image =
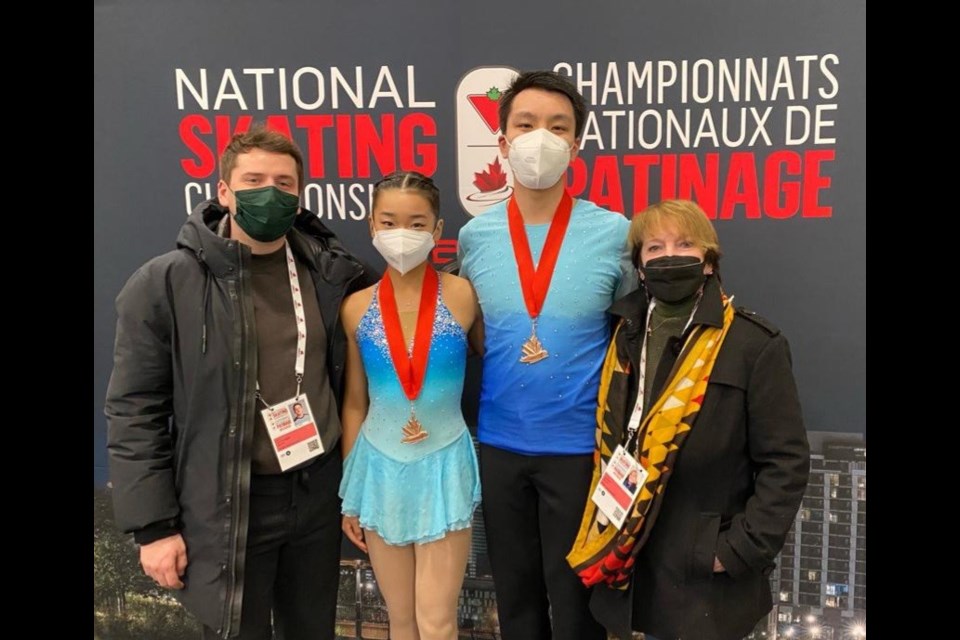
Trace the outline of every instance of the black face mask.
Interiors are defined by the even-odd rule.
[[[681,302],[696,294],[702,287],[706,278],[704,271],[704,264],[697,256],[665,256],[649,260],[640,270],[644,277],[643,282],[647,290],[652,297],[666,303],[673,304]]]

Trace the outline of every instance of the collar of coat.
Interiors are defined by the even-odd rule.
[[[199,261],[205,265],[215,277],[228,279],[239,277],[241,252],[236,247],[237,241],[217,234],[218,227],[229,212],[214,199],[202,203],[195,208],[181,229],[176,244],[193,252]],[[320,220],[313,212],[303,209],[296,219],[293,228],[287,236],[295,255],[313,265],[321,263],[320,254],[326,252],[347,257],[338,239]]]
[[[645,289],[642,285],[638,289],[618,300],[610,307],[609,311],[611,315],[618,319],[622,319],[626,325],[620,329],[626,332],[629,339],[638,339],[645,327],[647,310],[649,305],[649,298]],[[704,286],[702,299],[697,307],[690,326],[703,325],[718,327],[723,327],[723,292],[716,274],[707,277]]]

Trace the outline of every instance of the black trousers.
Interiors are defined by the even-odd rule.
[[[481,444],[480,461],[483,495],[483,509],[488,547],[495,585],[502,640],[606,640],[606,632],[593,618],[588,610],[589,593],[565,560],[578,532],[589,489],[593,467],[592,455],[560,456],[526,456]]]
[[[240,640],[334,640],[341,537],[341,518],[338,491],[343,468],[338,450],[334,450],[305,469],[277,475],[251,476],[250,510],[241,613]],[[204,628],[205,640],[213,640],[218,637],[213,629]]]

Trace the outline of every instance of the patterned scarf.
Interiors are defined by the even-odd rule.
[[[702,404],[711,371],[734,317],[733,305],[724,298],[723,326],[717,327],[700,325],[693,329],[685,342],[679,363],[664,390],[637,430],[643,437],[638,459],[649,474],[630,513],[619,530],[612,526],[589,497],[579,532],[567,560],[587,587],[602,583],[616,589],[625,589],[629,584],[636,558],[648,538],[652,524],[658,512],[679,451],[691,431]],[[623,428],[613,424],[622,413],[612,412],[607,403],[613,374],[626,375],[630,365],[618,358],[616,344],[622,323],[614,334],[603,367],[597,414],[597,446],[593,478],[588,496],[592,496],[604,469],[615,448],[622,443]]]

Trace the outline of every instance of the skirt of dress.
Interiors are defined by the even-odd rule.
[[[345,462],[339,494],[343,501],[342,512],[346,515],[358,517],[362,528],[375,531],[386,543],[394,545],[422,544],[443,538],[447,532],[470,528],[474,511],[481,499],[478,464],[475,451],[468,431],[445,447],[411,462],[399,462],[385,455],[370,443],[361,430],[356,442]]]

